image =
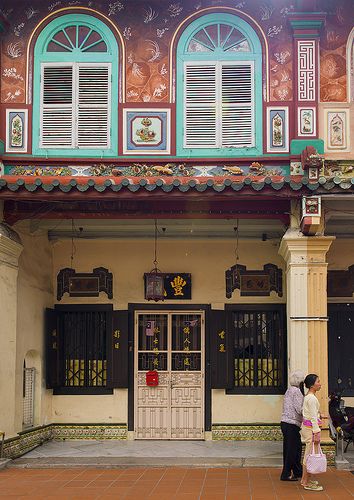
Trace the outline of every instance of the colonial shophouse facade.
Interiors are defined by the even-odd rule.
[[[2,0],[1,22],[0,225],[0,398],[0,430],[5,432],[5,453],[13,457],[49,437],[103,437],[126,439],[270,439],[279,437],[278,423],[289,371],[296,369],[318,373],[323,383],[321,406],[326,411],[328,391],[337,387],[339,378],[348,398],[353,397],[354,251],[354,159],[350,132],[353,128],[353,6],[350,0],[187,1],[173,2],[20,1]]]

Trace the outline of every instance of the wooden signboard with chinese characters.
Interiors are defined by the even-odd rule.
[[[265,264],[262,270],[247,270],[246,266],[241,265],[233,266],[225,272],[226,282],[226,297],[231,298],[234,290],[239,288],[241,296],[270,296],[271,291],[275,291],[280,298],[283,294],[282,287],[282,270],[275,265],[271,264]]]
[[[185,273],[170,273],[168,274],[164,274],[164,290],[166,300],[183,300],[192,298],[191,293],[192,282],[191,279],[191,274]]]
[[[190,273],[162,273],[164,281],[164,300],[190,300],[192,297],[191,291],[192,289],[192,279]]]
[[[76,273],[75,269],[65,268],[60,270],[57,276],[57,300],[60,301],[64,294],[67,293],[72,297],[98,297],[100,292],[105,292],[110,300],[113,298],[113,275],[105,268],[101,267],[99,268],[95,268],[92,273]]]

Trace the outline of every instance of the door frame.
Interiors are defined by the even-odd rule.
[[[211,430],[211,381],[210,358],[210,336],[209,332],[210,324],[209,318],[210,310],[210,305],[202,304],[148,304],[128,303],[129,319],[129,331],[128,368],[129,376],[128,399],[128,431],[134,431],[135,396],[134,391],[134,374],[135,368],[134,363],[135,355],[135,312],[140,312],[169,311],[178,313],[180,311],[191,311],[198,312],[205,312],[204,367],[204,433]]]

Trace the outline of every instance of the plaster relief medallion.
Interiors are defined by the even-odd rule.
[[[149,142],[152,143],[157,144],[156,139],[156,135],[158,141],[161,137],[161,122],[159,118],[154,118],[144,117],[141,121],[138,119],[132,121],[133,130],[132,141],[136,144]],[[140,129],[139,121],[142,126]]]

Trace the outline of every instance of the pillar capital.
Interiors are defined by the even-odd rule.
[[[295,12],[289,15],[289,23],[293,30],[293,37],[301,39],[310,39],[319,38],[326,19],[326,14],[322,12]]]
[[[17,268],[18,264],[18,260],[23,248],[21,240],[19,236],[11,227],[4,223],[0,223],[0,262],[4,263],[9,266]]]
[[[335,238],[334,236],[305,236],[303,233],[296,229],[289,229],[282,238],[279,250],[279,253],[288,264],[298,264],[302,265],[317,264],[324,264],[326,261],[326,254]]]

